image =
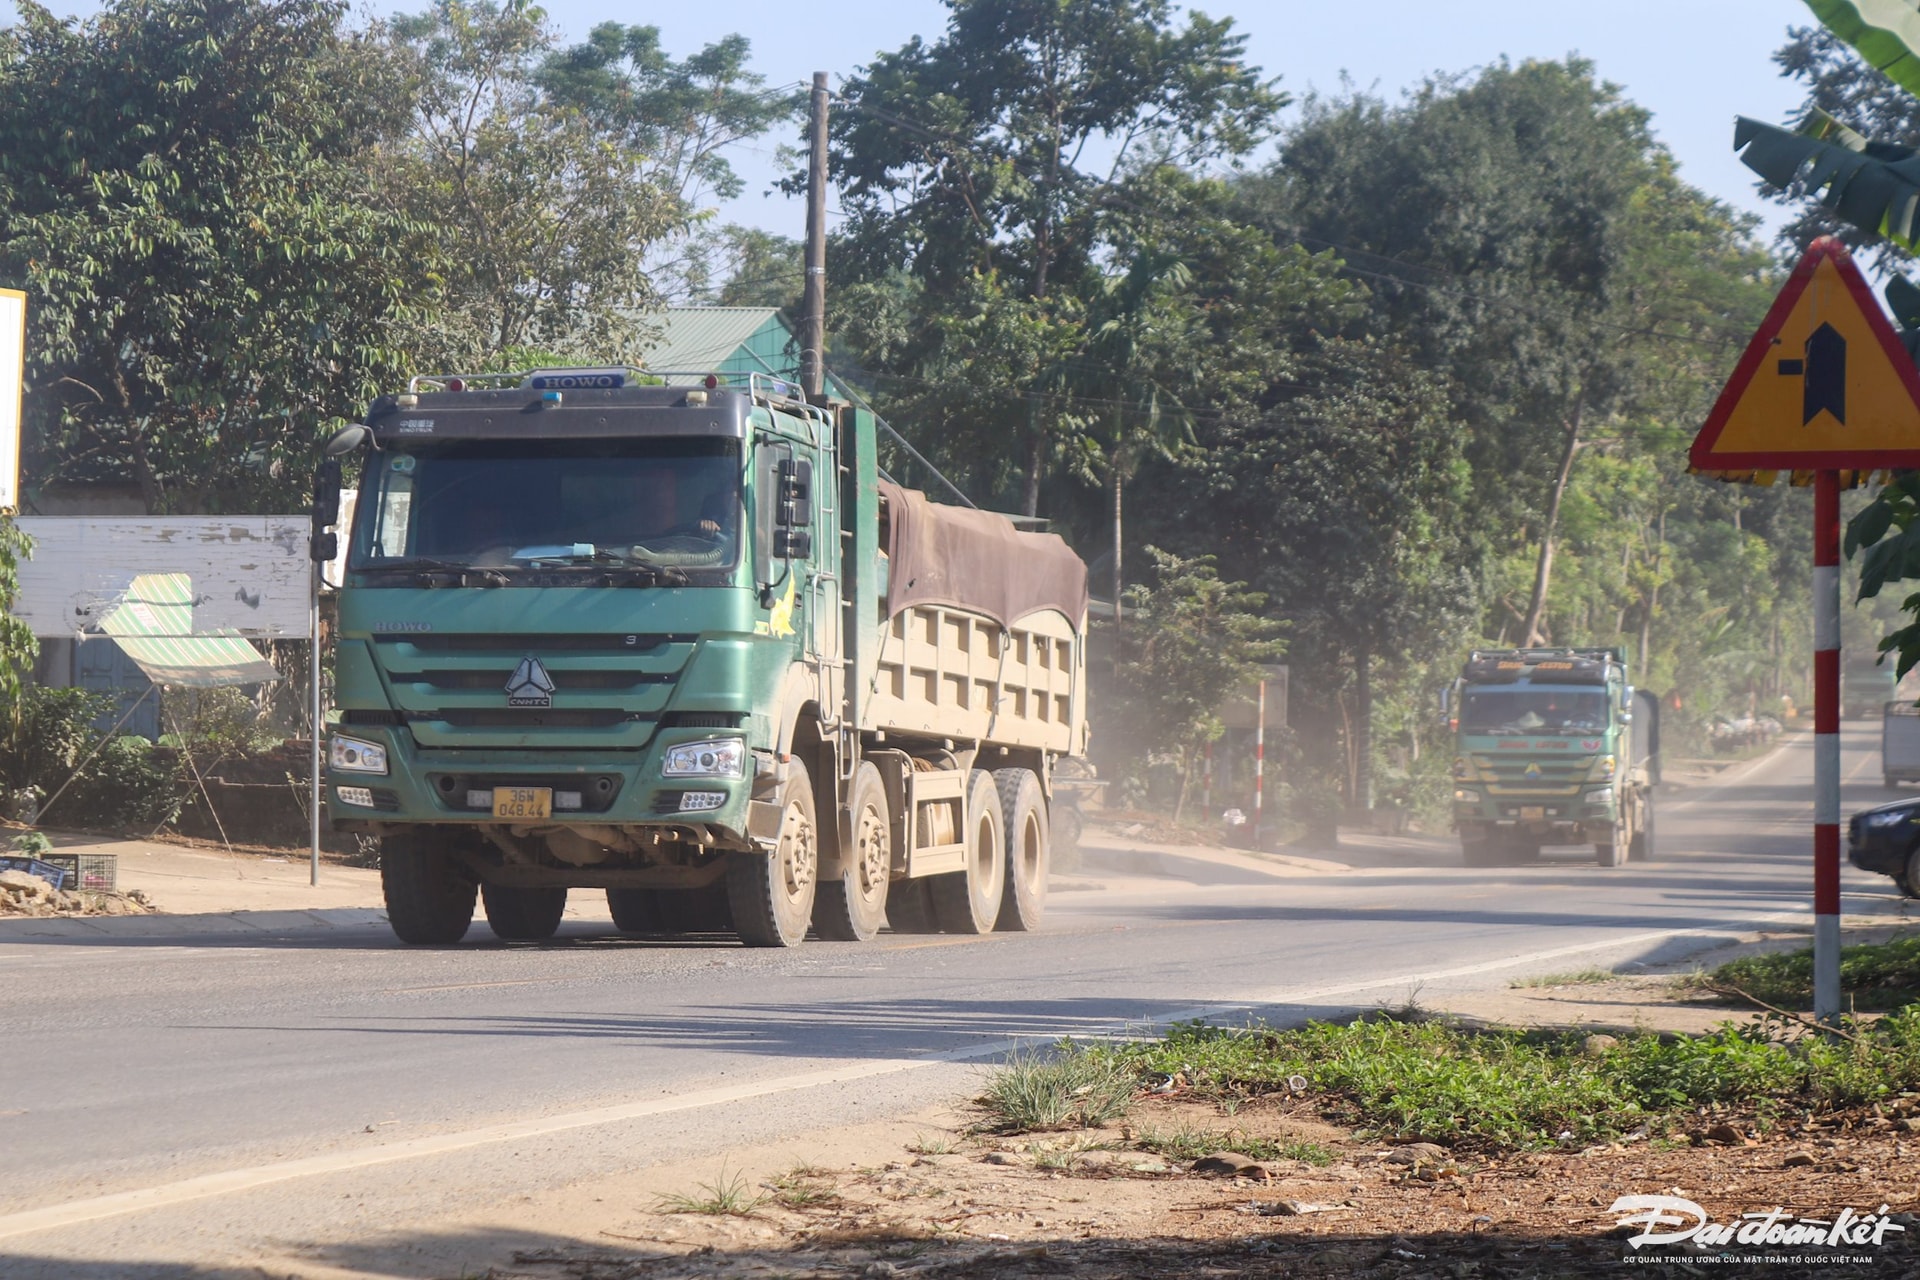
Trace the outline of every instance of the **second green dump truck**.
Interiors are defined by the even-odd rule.
[[[1473,652],[1443,698],[1455,740],[1453,816],[1467,865],[1486,865],[1536,858],[1544,845],[1590,844],[1598,865],[1612,866],[1653,856],[1655,787],[1659,780],[1659,711],[1657,699],[1632,687],[1619,649],[1531,648]]]
[[[336,712],[328,740],[326,790],[333,828],[378,837],[389,920],[405,942],[447,944],[462,938],[479,901],[495,934],[518,940],[552,936],[572,889],[603,889],[621,930],[659,935],[728,925],[750,946],[794,946],[807,935],[864,941],[881,928],[971,933],[1036,927],[1046,900],[1053,765],[1086,746],[1086,567],[1057,536],[1019,531],[1003,516],[935,504],[879,474],[874,416],[845,405],[811,403],[775,379],[690,387],[643,385],[625,370],[543,370],[507,377],[416,379],[406,393],[383,397],[329,451],[364,450],[364,469],[338,610]]]

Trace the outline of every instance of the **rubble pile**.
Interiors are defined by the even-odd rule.
[[[0,870],[0,915],[51,916],[112,916],[148,914],[153,905],[140,890],[135,890],[125,894],[98,891],[56,889],[47,880],[23,871]]]

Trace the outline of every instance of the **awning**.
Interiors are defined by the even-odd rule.
[[[189,574],[144,574],[134,578],[121,600],[101,619],[100,626],[156,686],[206,688],[262,683],[281,679],[279,671],[244,638],[230,634],[194,634],[192,626],[193,596]]]

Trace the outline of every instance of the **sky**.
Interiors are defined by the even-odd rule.
[[[1675,155],[1685,179],[1776,229],[1786,220],[1782,209],[1758,199],[1751,176],[1730,149],[1735,114],[1784,123],[1800,101],[1770,59],[1790,26],[1814,22],[1801,0],[1386,0],[1339,4],[1302,0],[1208,0],[1199,11],[1231,18],[1248,40],[1248,58],[1295,96],[1340,93],[1344,83],[1393,99],[1431,74],[1467,72],[1500,59],[1586,57],[1631,99],[1653,112],[1653,129]],[[828,71],[835,83],[880,52],[897,48],[915,35],[937,39],[947,14],[939,0],[819,0],[806,8],[787,0],[713,0],[651,7],[613,0],[546,0],[547,14],[565,38],[578,40],[601,21],[657,25],[667,50],[679,57],[734,31],[752,40],[755,67],[771,86],[808,81],[815,70]],[[796,237],[804,233],[804,212],[799,200],[766,191],[780,172],[772,151],[790,138],[767,138],[731,156],[749,189],[719,213],[721,218]],[[425,0],[376,0],[364,11],[382,15],[423,9]],[[91,12],[93,4],[48,0],[55,12]],[[11,21],[12,6],[0,0],[0,21]]]

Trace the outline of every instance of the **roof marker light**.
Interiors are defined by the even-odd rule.
[[[540,399],[541,403],[556,406],[562,404],[562,393],[556,389],[542,392]]]
[[[463,379],[456,377],[446,379],[445,386],[445,390],[456,393],[462,392],[466,389],[466,385]]]
[[[710,390],[718,388],[719,382],[718,375],[710,373],[704,378],[703,382],[705,387]]]

